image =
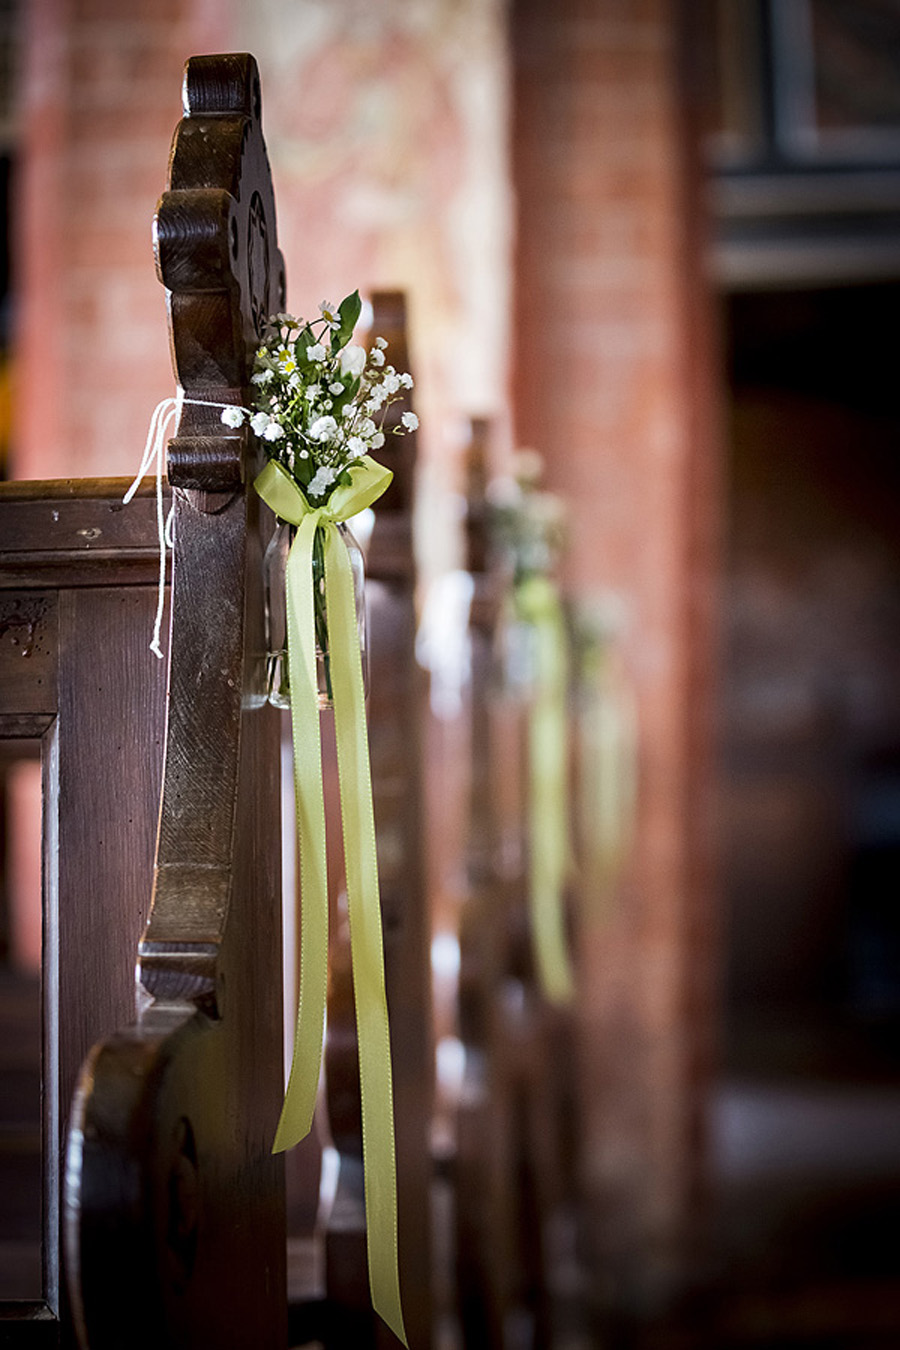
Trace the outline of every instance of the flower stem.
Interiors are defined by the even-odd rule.
[[[317,528],[314,539],[312,568],[313,576],[314,612],[316,646],[322,654],[326,685],[326,694],[329,700],[333,697],[330,672],[330,658],[325,587],[324,544],[324,532]]]

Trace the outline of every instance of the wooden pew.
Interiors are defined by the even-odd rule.
[[[31,679],[6,658],[0,731],[11,743],[40,740],[45,759],[48,951],[46,969],[48,1111],[45,1126],[47,1274],[44,1299],[0,1313],[0,1344],[110,1346],[287,1345],[283,1163],[269,1154],[281,1093],[280,892],[278,882],[278,716],[265,702],[261,555],[273,521],[249,487],[258,466],[250,437],[225,432],[214,404],[251,402],[250,365],[262,318],[284,306],[284,269],[276,244],[274,204],[261,132],[259,76],[250,57],[209,57],[187,63],[185,116],[176,133],[156,234],[158,270],[168,292],[175,373],[188,398],[169,450],[165,505],[174,502],[176,539],[168,690],[146,647],[152,623],[158,545],[152,489],[122,509],[125,482],[13,485],[2,499],[7,630],[28,633]],[[430,1344],[429,1137],[432,1070],[427,917],[420,822],[421,778],[412,550],[413,437],[388,441],[395,482],[380,512],[371,547],[372,755],[394,1053],[404,1307],[412,1344]],[[369,1308],[361,1208],[354,1046],[339,1054],[349,992],[337,925],[330,998],[329,1115],[342,1167],[326,1234],[327,1298],[300,1310],[300,1325],[332,1346],[345,1345],[348,1327],[379,1345],[391,1339]],[[375,322],[397,367],[407,367],[402,298],[376,297]],[[64,1229],[70,1303],[60,1273],[59,1225]]]
[[[492,1347],[524,1335],[527,1344],[542,1346],[552,1343],[554,1242],[564,1201],[571,1198],[572,1030],[567,1014],[547,1003],[538,986],[533,958],[527,900],[526,766],[522,708],[502,694],[498,682],[497,649],[506,581],[491,545],[486,498],[489,424],[479,420],[472,424],[466,533],[468,564],[474,584],[470,621],[471,655],[471,784],[468,849],[469,893],[461,915],[460,1032],[465,1048],[466,1076],[457,1122],[457,1279],[462,1340],[466,1347]]]
[[[43,1021],[41,1156],[43,1185],[36,1176],[30,1203],[43,1222],[40,1295],[0,1304],[0,1346],[51,1346],[72,1343],[61,1265],[62,1157],[70,1104],[80,1064],[94,1041],[134,1015],[134,955],[147,912],[158,808],[164,717],[165,675],[146,650],[156,601],[158,550],[153,493],[143,491],[126,510],[122,505],[126,480],[2,484],[0,494],[0,736],[5,757],[40,756],[43,788],[43,938],[41,994]]]
[[[150,917],[138,950],[139,1002],[137,1020],[93,1048],[76,1093],[67,1172],[66,1219],[68,1274],[79,1335],[93,1350],[122,1343],[122,1327],[129,1326],[129,1344],[284,1346],[286,1311],[282,1163],[269,1154],[282,1084],[279,844],[277,799],[278,717],[264,702],[262,551],[272,523],[250,488],[258,453],[247,436],[225,434],[217,408],[187,403],[167,460],[175,507],[175,553],[164,776]],[[252,57],[193,58],[185,70],[186,113],[173,142],[169,180],[156,220],[157,266],[168,292],[175,373],[188,398],[210,403],[250,402],[250,364],[263,319],[284,304],[284,271],[276,239],[274,201],[260,123],[260,80]]]

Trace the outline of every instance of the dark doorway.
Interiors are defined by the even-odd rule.
[[[722,872],[727,921],[723,1074],[714,1112],[714,1153],[720,1226],[717,1256],[729,1311],[718,1332],[755,1345],[869,1345],[900,1334],[900,1306],[895,1283],[900,1262],[900,873],[900,423],[894,332],[900,284],[741,293],[725,300],[729,369],[729,532],[725,583],[722,727]]]

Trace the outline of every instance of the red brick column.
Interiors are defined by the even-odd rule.
[[[513,7],[514,87],[514,175],[518,202],[514,398],[517,442],[539,448],[546,457],[548,485],[568,498],[572,535],[566,575],[571,593],[583,599],[609,589],[620,595],[627,613],[626,660],[637,694],[640,724],[640,801],[636,853],[609,922],[583,918],[582,1003],[586,1186],[592,1203],[599,1274],[616,1301],[649,1308],[683,1277],[701,1167],[699,1114],[712,1022],[709,992],[714,965],[709,882],[709,692],[718,494],[708,302],[701,280],[694,156],[683,97],[675,6],[662,0],[558,0],[517,0]]]
[[[165,335],[165,297],[152,266],[151,219],[165,180],[167,150],[179,115],[183,60],[194,51],[221,49],[227,37],[206,0],[30,0],[26,6],[22,108],[14,256],[16,308],[16,384],[12,474],[18,478],[128,474],[138,464],[151,411],[158,400],[174,392]]]

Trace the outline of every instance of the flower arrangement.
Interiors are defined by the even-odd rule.
[[[276,313],[266,326],[251,369],[254,407],[224,406],[220,418],[227,427],[250,426],[267,458],[253,485],[278,522],[264,559],[269,703],[290,709],[300,882],[300,951],[297,1025],[291,1071],[273,1146],[276,1152],[293,1146],[310,1131],[317,1099],[326,1010],[329,904],[328,881],[329,824],[325,806],[320,710],[331,709],[337,761],[346,894],[352,932],[351,960],[356,1012],[369,1270],[373,1305],[404,1343],[397,1246],[397,1198],[389,1021],[385,989],[380,899],[365,706],[365,635],[362,555],[346,525],[379,498],[391,482],[392,472],[371,456],[385,445],[386,433],[414,432],[419,422],[410,410],[386,420],[387,410],[413,386],[412,377],[387,363],[385,339],[375,336],[369,351],[351,341],[362,307],[356,290],[337,306],[324,301],[313,321]]]
[[[553,573],[566,541],[566,516],[563,498],[538,488],[543,470],[542,456],[535,450],[520,450],[513,458],[509,474],[488,487],[490,541],[507,583],[498,628],[501,688],[522,707],[526,729],[528,788],[528,902],[535,967],[542,992],[551,1003],[563,1005],[571,1001],[574,991],[574,975],[566,938],[565,893],[570,854],[568,835],[568,729],[567,725],[568,635],[565,611]]]
[[[386,410],[414,385],[411,376],[386,363],[384,338],[376,337],[369,351],[350,342],[361,311],[360,295],[356,290],[337,306],[322,301],[319,318],[309,322],[282,312],[271,317],[255,356],[251,380],[257,392],[253,409],[227,405],[220,414],[223,424],[237,429],[247,419],[253,432],[263,441],[266,455],[284,466],[315,508],[327,500],[335,486],[350,484],[353,465],[385,444],[384,421]],[[400,435],[418,428],[416,413],[405,411],[391,433]]]
[[[510,568],[515,584],[531,574],[547,574],[558,560],[566,541],[565,508],[560,496],[537,488],[543,469],[543,459],[536,450],[520,450],[513,458],[510,475],[494,482],[488,489],[489,526],[493,547]]]
[[[300,490],[312,511],[327,505],[336,489],[353,485],[354,472],[379,468],[369,455],[385,445],[385,414],[414,385],[411,375],[386,362],[386,339],[376,336],[369,351],[350,342],[361,312],[360,292],[354,291],[337,306],[323,300],[318,318],[308,322],[284,312],[271,316],[255,355],[251,380],[256,392],[253,409],[229,404],[221,412],[222,423],[235,429],[247,421],[270,459],[281,466]],[[317,529],[312,554],[315,632],[324,706],[331,702],[332,686],[324,579],[324,536]],[[282,708],[289,704],[285,649],[280,636],[269,652],[270,700]],[[407,409],[389,431],[399,436],[418,428],[417,414]],[[342,526],[361,588],[363,559],[346,527]],[[364,602],[358,595],[358,615],[361,649],[365,653]]]

